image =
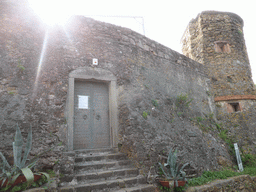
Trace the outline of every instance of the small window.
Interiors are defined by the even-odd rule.
[[[226,104],[228,105],[227,108],[228,106],[228,111],[229,113],[241,111],[241,108],[239,103],[237,102],[235,103],[230,103]]]
[[[216,41],[214,47],[216,52],[225,53],[230,53],[231,51],[230,50],[230,46],[228,42],[226,41]]]

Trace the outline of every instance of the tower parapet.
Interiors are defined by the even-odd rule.
[[[205,65],[208,70],[208,74],[211,79],[215,101],[228,106],[227,109],[229,112],[242,110],[242,108],[246,108],[248,101],[256,100],[254,84],[252,78],[251,69],[246,48],[243,32],[243,27],[244,23],[241,17],[233,13],[228,12],[204,11],[197,16],[196,18],[191,20],[182,38],[182,42],[183,46],[182,50],[184,55]],[[232,106],[229,106],[231,102]]]

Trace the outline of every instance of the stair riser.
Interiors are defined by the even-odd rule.
[[[97,170],[107,170],[111,168],[117,167],[119,166],[115,163],[111,164],[105,164],[93,165],[79,166],[75,166],[74,171],[75,169],[75,173],[81,173],[86,172],[93,171],[97,172]]]
[[[101,154],[108,153],[115,153],[118,151],[115,149],[91,149],[91,150],[89,149],[87,150],[76,150],[74,151],[76,155],[84,154],[89,155]]]
[[[145,180],[143,179],[139,179],[135,178],[132,179],[129,178],[125,179],[117,181],[109,181],[103,182],[99,184],[95,185],[91,184],[86,184],[82,186],[77,186],[73,187],[75,188],[77,192],[94,191],[99,191],[104,190],[108,191],[107,189],[111,190],[115,189],[119,190],[118,189],[122,188],[135,186],[141,184],[145,184]]]
[[[131,161],[120,161],[116,162],[106,163],[99,164],[83,165],[75,165],[74,169],[75,171],[75,173],[79,173],[93,171],[102,170],[115,169],[119,169],[131,166],[132,165]]]
[[[137,176],[139,173],[137,169],[132,169],[128,170],[118,170],[106,172],[99,173],[95,173],[83,175],[74,176],[76,179],[78,183],[85,181],[89,183],[93,183],[94,182],[108,180],[112,179],[116,179],[120,178]],[[65,176],[60,178],[60,182],[71,182],[73,178],[73,176]]]
[[[117,155],[111,155],[101,156],[97,156],[81,157],[76,157],[75,162],[76,163],[84,162],[93,161],[111,160],[124,160],[128,158],[123,154],[118,155],[120,154]]]
[[[60,188],[59,192],[69,192],[82,191],[89,192],[87,191],[94,192],[107,192],[111,191],[120,192],[153,192],[157,191],[155,187],[152,185],[143,185],[145,184],[140,185],[130,188],[126,189],[122,188],[120,190],[120,187],[115,185],[115,183],[112,187],[110,183],[108,186],[108,188],[102,189],[98,189],[93,190],[92,187],[81,187],[75,190],[74,187],[68,187]]]

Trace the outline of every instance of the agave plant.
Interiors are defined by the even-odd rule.
[[[186,176],[185,178],[186,174],[183,170],[189,163],[185,163],[181,168],[178,168],[182,165],[178,164],[177,166],[177,148],[173,153],[172,150],[171,148],[168,156],[167,163],[164,163],[164,167],[159,161],[158,165],[159,163],[160,168],[164,174],[166,178],[166,179],[170,180],[174,180],[175,181],[175,185],[178,186],[178,180],[182,180],[187,181]]]
[[[38,160],[38,158],[34,159],[31,163],[27,163],[27,158],[32,146],[32,129],[30,125],[30,127],[27,139],[25,150],[22,158],[23,137],[22,137],[20,129],[18,125],[17,125],[15,137],[15,139],[13,143],[13,147],[14,165],[10,166],[3,154],[0,151],[1,160],[2,158],[2,163],[0,164],[0,168],[2,171],[2,173],[0,173],[0,181],[2,181],[1,187],[3,186],[7,179],[7,184],[13,184],[18,177],[22,174],[24,175],[27,181],[29,188],[30,184],[34,181],[34,174],[40,175],[42,174],[46,176],[47,180],[49,180],[49,176],[48,174],[43,172],[34,173],[33,174],[32,169],[36,164]]]

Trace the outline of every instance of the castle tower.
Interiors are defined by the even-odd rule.
[[[206,11],[199,14],[196,18],[191,20],[182,38],[183,47],[182,50],[184,55],[205,65],[208,70],[208,74],[211,80],[215,102],[220,105],[225,112],[234,112],[244,110],[251,105],[256,98],[254,84],[252,78],[251,71],[243,33],[243,19],[236,14],[227,12]]]

